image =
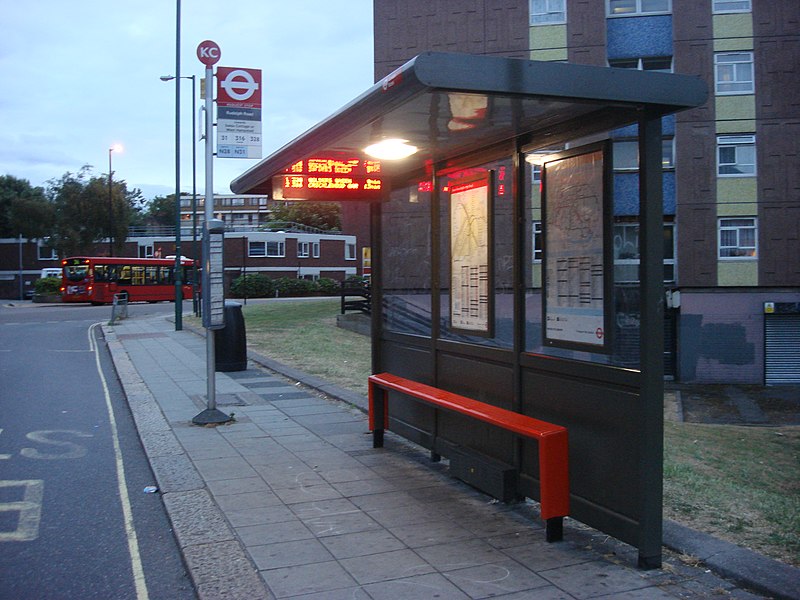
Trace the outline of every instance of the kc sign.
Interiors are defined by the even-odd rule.
[[[217,82],[217,156],[221,158],[261,158],[261,70],[225,67],[218,67],[216,74]]]
[[[221,51],[218,45],[213,41],[207,40],[200,43],[197,48],[197,56],[200,61],[208,67],[211,67],[219,61],[221,56]]]

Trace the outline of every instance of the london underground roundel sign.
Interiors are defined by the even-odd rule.
[[[200,61],[208,67],[211,67],[219,61],[221,57],[221,50],[215,41],[207,40],[200,43],[197,48],[197,56]]]

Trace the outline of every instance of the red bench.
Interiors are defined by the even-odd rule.
[[[563,539],[563,517],[569,514],[568,438],[567,430],[563,427],[543,421],[388,373],[382,373],[369,376],[369,425],[373,435],[373,448],[383,447],[384,430],[388,428],[387,391],[391,390],[410,396],[439,408],[469,416],[528,438],[537,440],[539,447],[539,468],[541,516],[546,522],[546,538],[549,543]]]

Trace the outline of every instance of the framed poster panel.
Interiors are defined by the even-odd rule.
[[[611,352],[611,340],[613,304],[613,261],[611,231],[612,212],[610,143],[605,142],[569,150],[549,157],[542,166],[542,184],[544,288],[543,316],[545,345],[607,353]]]
[[[450,187],[450,258],[451,262],[450,301],[451,330],[460,333],[491,337],[494,329],[493,274],[493,172],[489,171],[477,178],[452,183]]]

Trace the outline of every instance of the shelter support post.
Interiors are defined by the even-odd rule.
[[[663,494],[663,310],[664,293],[663,278],[663,215],[661,118],[645,109],[639,120],[639,133],[640,237],[641,320],[640,324],[641,416],[642,448],[640,469],[641,533],[638,564],[645,569],[660,568],[662,560]]]

